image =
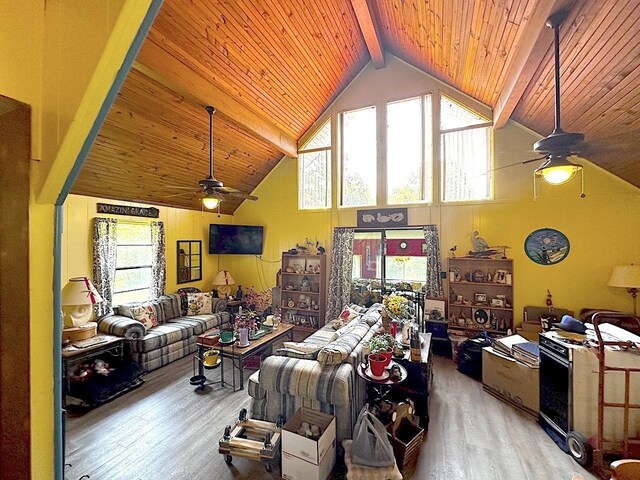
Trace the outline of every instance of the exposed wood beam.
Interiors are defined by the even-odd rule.
[[[384,68],[385,64],[382,43],[378,35],[372,13],[372,9],[367,0],[351,0],[352,5],[361,31],[374,65],[376,69]]]
[[[134,64],[133,68],[187,99],[197,104],[212,105],[222,114],[242,128],[250,133],[274,146],[278,151],[293,158],[297,158],[297,142],[293,138],[252,110],[169,54],[152,42],[147,41]]]
[[[537,5],[532,10],[532,14],[518,43],[514,48],[515,52],[507,68],[507,73],[502,91],[493,109],[493,118],[494,128],[500,128],[504,126],[515,109],[523,94],[537,70],[545,54],[553,43],[553,29],[546,27],[546,21],[550,14],[561,9],[569,10],[577,0],[539,0]]]

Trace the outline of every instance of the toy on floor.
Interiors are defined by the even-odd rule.
[[[233,456],[246,458],[251,460],[262,461],[267,472],[271,472],[274,464],[278,464],[280,457],[281,429],[284,424],[284,418],[280,416],[277,423],[247,419],[247,410],[243,408],[239,414],[239,418],[233,428],[229,425],[225,427],[223,436],[219,442],[219,453],[223,454],[227,464],[231,465]]]

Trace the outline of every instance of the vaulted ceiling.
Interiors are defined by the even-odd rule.
[[[202,107],[210,103],[219,109],[214,118],[215,176],[227,186],[251,192],[284,154],[295,155],[298,140],[340,92],[372,58],[376,67],[383,67],[385,50],[493,108],[496,128],[511,118],[546,136],[553,126],[553,70],[552,31],[543,25],[549,14],[563,7],[570,13],[561,30],[562,125],[565,130],[583,132],[588,140],[584,156],[640,188],[640,12],[638,0],[360,0],[218,0],[166,0],[104,124],[73,189],[73,193],[198,209],[201,196],[193,187],[208,174],[208,116]],[[232,213],[241,201],[230,197],[221,204],[222,213]]]

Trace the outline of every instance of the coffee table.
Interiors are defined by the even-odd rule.
[[[294,326],[291,324],[280,323],[278,328],[258,339],[250,341],[249,347],[239,347],[236,343],[224,346],[219,344],[214,348],[219,348],[221,356],[232,360],[232,379],[233,390],[236,391],[235,371],[236,367],[240,373],[240,382],[238,390],[244,389],[244,378],[245,359],[249,357],[258,356],[263,358],[269,354],[274,344],[287,338],[291,341],[293,340]],[[221,375],[223,386],[224,384],[224,370],[222,370]]]

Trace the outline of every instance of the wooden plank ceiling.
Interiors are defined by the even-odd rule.
[[[174,196],[182,191],[171,187],[197,187],[197,181],[205,177],[208,169],[208,117],[202,106],[212,104],[220,109],[215,118],[215,176],[227,185],[250,193],[284,154],[295,153],[295,143],[369,60],[372,51],[378,68],[383,66],[379,52],[380,47],[491,107],[496,107],[497,123],[501,125],[508,116],[545,136],[553,127],[553,70],[550,29],[541,26],[547,12],[570,7],[570,15],[561,30],[562,125],[565,130],[584,132],[588,141],[583,156],[640,188],[639,130],[640,126],[640,3],[636,0],[463,0],[441,1],[419,0],[271,0],[251,1],[165,0],[162,8],[88,158],[72,193],[199,209],[201,193]],[[222,213],[232,213],[240,203],[230,198],[221,205]]]

